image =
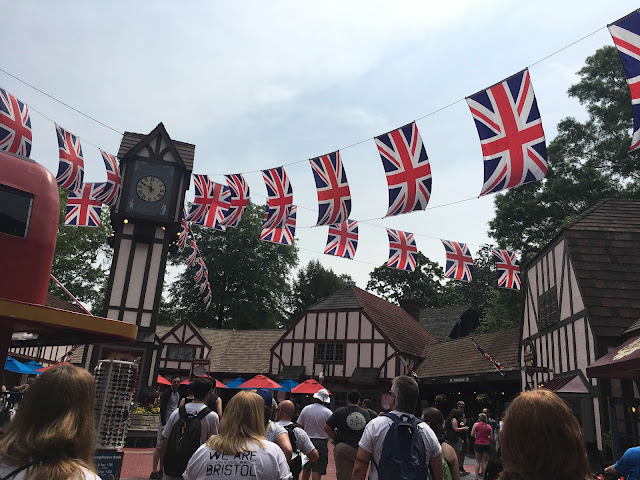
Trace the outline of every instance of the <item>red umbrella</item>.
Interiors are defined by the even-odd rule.
[[[269,389],[281,388],[281,385],[267,377],[263,375],[258,375],[236,387],[239,389],[258,389],[262,388]]]
[[[217,380],[215,380],[215,387],[218,388],[229,388],[226,385],[221,382]]]
[[[157,377],[157,382],[158,384],[167,385],[172,385],[170,384],[172,383],[162,376],[158,374]]]
[[[185,380],[181,382],[180,381],[180,385],[189,385],[191,382],[192,381],[188,379],[186,380]]]
[[[64,365],[75,366],[69,362],[63,362],[55,364],[54,364],[35,370],[36,372],[40,372],[40,373],[48,370],[56,366],[60,365]]]
[[[313,394],[317,393],[321,389],[327,389],[319,383],[313,379],[308,379],[292,389],[291,388],[291,393],[309,394]],[[328,390],[326,391],[330,394]]]

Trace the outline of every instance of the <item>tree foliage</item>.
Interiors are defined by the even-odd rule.
[[[637,153],[628,153],[632,115],[630,97],[622,66],[616,48],[608,46],[596,51],[594,55],[587,58],[586,64],[578,73],[580,80],[568,90],[569,96],[576,98],[584,105],[589,115],[588,119],[583,123],[571,117],[563,119],[558,126],[558,134],[548,146],[549,169],[545,181],[532,183],[495,196],[495,216],[490,222],[490,235],[497,240],[500,246],[521,252],[524,263],[554,237],[563,226],[574,219],[583,211],[605,198],[637,198],[640,194],[640,172]]]
[[[203,228],[193,228],[199,250],[208,268],[212,297],[211,307],[207,312],[193,277],[194,268],[186,268],[170,286],[170,299],[164,306],[161,315],[165,320],[170,316],[177,320],[188,319],[201,327],[240,329],[254,329],[277,328],[286,322],[285,303],[290,290],[287,277],[298,261],[297,248],[273,244],[259,240],[261,222],[264,214],[264,207],[250,203],[238,228],[228,228],[226,232]],[[170,255],[170,262],[175,265],[184,265],[189,252],[189,247],[183,252]]]
[[[347,274],[338,275],[334,273],[332,269],[325,269],[318,260],[312,260],[305,266],[300,268],[292,283],[291,292],[288,301],[288,308],[292,314],[290,319],[292,319],[301,313],[308,307],[332,294],[348,285],[352,285],[356,282]]]
[[[102,314],[107,281],[112,254],[112,250],[107,243],[107,239],[111,232],[108,207],[103,206],[100,227],[94,228],[65,226],[64,222],[68,191],[60,188],[60,208],[59,227],[53,264],[52,273],[65,287],[72,294],[95,314]],[[52,281],[50,290],[53,294],[67,301],[71,301],[66,293]]]

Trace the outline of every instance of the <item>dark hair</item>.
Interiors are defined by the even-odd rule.
[[[392,391],[396,398],[396,409],[399,411],[413,414],[419,395],[419,389],[416,381],[412,378],[408,376],[398,376],[393,379],[392,384]]]
[[[351,403],[355,404],[359,403],[361,395],[359,391],[357,390],[353,390],[348,393],[348,402]]]
[[[197,378],[193,383],[193,390],[194,398],[200,400],[204,399],[207,394],[211,392],[213,388],[213,384],[209,379],[203,378]]]
[[[182,378],[178,375],[173,375],[171,378],[171,382],[173,382],[173,380],[177,378],[177,379],[181,379]]]
[[[367,398],[362,401],[362,404],[365,409],[366,408],[371,409],[372,405],[372,400]]]
[[[427,422],[433,431],[440,442],[444,441],[443,426],[442,426],[444,419],[443,414],[436,408],[431,407],[423,410],[422,415],[422,419]]]
[[[456,419],[460,417],[460,412],[456,409],[458,408],[453,408],[450,412],[446,420],[446,422],[448,422],[450,423],[453,418],[457,418]]]

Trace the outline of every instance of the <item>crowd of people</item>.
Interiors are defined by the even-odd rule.
[[[568,406],[556,394],[544,389],[521,393],[511,404],[504,419],[497,423],[484,410],[472,426],[467,423],[464,402],[459,402],[446,418],[437,408],[426,408],[419,419],[415,414],[419,396],[419,387],[412,377],[400,376],[392,380],[389,411],[377,414],[357,391],[349,392],[347,406],[330,411],[330,393],[323,388],[313,395],[313,403],[304,407],[295,422],[296,406],[288,399],[276,405],[270,390],[242,391],[233,396],[222,413],[210,379],[196,379],[190,386],[190,395],[181,400],[178,392],[179,378],[175,376],[162,397],[157,456],[151,478],[195,480],[225,480],[253,478],[259,480],[320,479],[327,471],[329,456],[328,442],[332,442],[337,480],[373,480],[410,479],[459,480],[464,471],[464,446],[469,433],[474,440],[476,478],[508,480],[548,479],[584,480],[593,478],[579,424]],[[95,399],[95,381],[87,371],[77,367],[61,365],[46,371],[32,383],[0,440],[0,480],[97,480],[94,462],[96,430],[93,418]],[[640,476],[640,451],[639,447],[630,450],[616,463],[606,469],[606,473],[634,480]]]

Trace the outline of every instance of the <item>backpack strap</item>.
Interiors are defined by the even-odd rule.
[[[391,424],[393,424],[397,423],[401,421],[401,417],[398,416],[390,412],[388,412],[381,416],[383,416],[391,419],[393,423]],[[376,468],[377,471],[378,469],[378,465],[374,458],[372,452],[372,455],[371,460]]]
[[[205,406],[204,408],[199,411],[196,417],[197,419],[201,420],[205,418],[208,414],[212,412],[212,410],[208,407]]]
[[[179,407],[179,416],[184,420],[188,419],[188,415],[186,411],[186,404]]]

